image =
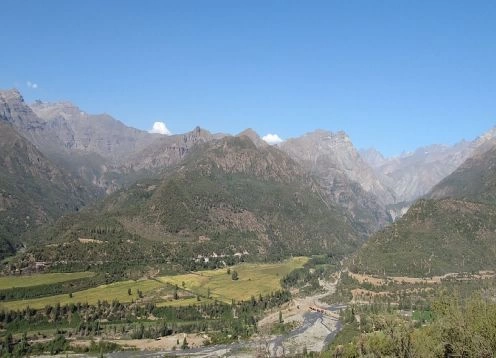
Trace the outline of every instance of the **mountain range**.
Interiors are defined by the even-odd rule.
[[[459,272],[476,272],[482,270],[492,270],[496,268],[495,258],[496,254],[496,147],[491,145],[488,149],[482,146],[475,151],[474,155],[463,162],[455,171],[440,182],[423,198],[415,203],[402,218],[374,235],[359,251],[353,259],[352,270],[376,274],[416,276],[428,276]]]
[[[357,150],[346,133],[317,130],[274,146],[269,145],[250,128],[236,135],[214,134],[198,127],[187,133],[168,136],[150,133],[129,127],[107,114],[93,115],[68,102],[27,104],[17,90],[0,91],[1,161],[6,170],[0,177],[0,227],[1,257],[9,256],[19,249],[31,260],[62,262],[64,256],[84,251],[92,253],[93,261],[104,262],[117,255],[134,260],[150,259],[160,249],[165,261],[173,259],[179,249],[187,257],[210,252],[249,252],[263,259],[316,253],[323,249],[338,257],[350,255],[371,235],[373,239],[363,248],[381,247],[384,237],[395,236],[400,228],[402,239],[413,241],[417,234],[411,227],[412,222],[430,227],[418,217],[427,210],[438,213],[469,207],[468,202],[490,207],[473,209],[485,218],[480,212],[492,212],[492,173],[482,175],[494,142],[495,129],[472,141],[464,141],[452,146],[434,145],[388,159],[374,149]],[[380,250],[375,248],[371,256],[360,250],[354,264],[357,270],[401,272],[384,265],[375,265],[375,256],[384,258]],[[427,257],[420,256],[406,264],[409,270],[440,272],[445,269],[426,264]],[[445,233],[451,228],[441,226],[443,213],[433,226]],[[477,226],[471,216],[465,224]],[[395,246],[387,244],[391,256]],[[129,247],[118,245],[126,241]]]

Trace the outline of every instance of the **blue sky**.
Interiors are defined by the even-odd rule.
[[[91,113],[109,113],[130,126],[149,130],[155,121],[164,121],[173,133],[185,132],[198,125],[215,132],[237,133],[249,126],[260,134],[276,133],[283,138],[295,137],[317,128],[346,131],[358,148],[375,147],[387,155],[395,155],[431,143],[454,143],[463,138],[471,139],[496,125],[496,1],[421,0],[367,1],[186,1],[39,1],[3,0],[0,15],[0,88],[20,88],[27,101],[41,99],[46,101],[69,100]]]

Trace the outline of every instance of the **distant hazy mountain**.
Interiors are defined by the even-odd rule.
[[[367,163],[363,161],[358,152],[347,135],[343,132],[334,133],[321,130],[309,133],[300,137],[287,140],[280,145],[280,148],[302,163],[312,171],[322,176],[328,177],[336,173],[340,173],[345,175],[353,181],[359,183],[365,191],[369,192],[375,195],[384,203],[390,203],[395,201],[394,194],[391,190],[382,184],[372,169]]]
[[[0,259],[8,254],[12,254],[19,241],[21,234],[42,224],[51,222],[66,212],[74,212],[95,199],[91,191],[78,178],[74,178],[58,168],[52,163],[32,144],[15,130],[11,124],[7,122],[3,114],[0,114],[0,252]]]
[[[477,152],[463,163],[460,167],[434,187],[427,197],[416,202],[403,217],[389,227],[377,233],[361,248],[352,265],[353,270],[380,274],[417,276],[443,274],[453,272],[468,272],[496,268],[496,184],[496,146],[487,150],[487,137],[478,140],[479,146]]]
[[[373,168],[377,168],[387,163],[387,159],[377,150],[373,148],[368,148],[370,149],[363,149],[359,150],[359,153],[363,160],[367,163]]]
[[[320,130],[299,137],[287,140],[281,144],[280,148],[303,166],[306,170],[319,179],[321,184],[332,198],[354,216],[357,221],[362,222],[364,231],[369,234],[377,230],[391,220],[385,209],[385,204],[396,201],[391,190],[383,185],[371,167],[363,161],[348,137],[344,132],[333,133]]]
[[[124,163],[130,155],[142,150],[161,136],[126,126],[121,122],[106,114],[96,115],[88,114],[69,102],[51,103],[37,101],[29,106],[37,116],[46,122],[46,126],[63,144],[67,150],[77,152],[88,152],[97,154],[113,163]]]
[[[378,152],[372,149],[360,151],[360,153],[364,160],[372,166],[386,186],[393,188],[398,202],[411,202],[418,198],[427,194],[434,186],[451,173],[478,149],[486,148],[494,142],[496,131],[493,129],[480,137],[473,141],[462,141],[452,146],[440,145],[433,145],[420,148],[412,153],[403,154],[397,157],[385,158]]]

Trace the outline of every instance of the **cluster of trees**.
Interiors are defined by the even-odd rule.
[[[40,343],[30,344],[26,335],[24,334],[20,340],[16,341],[11,334],[7,334],[0,347],[0,355],[3,357],[21,357],[33,354],[38,355],[48,352],[49,354],[54,355],[63,352],[69,348],[69,344],[63,335],[58,335],[53,339],[45,343]]]
[[[480,296],[475,296],[465,302],[451,295],[444,295],[432,304],[433,320],[431,324],[422,325],[417,321],[408,320],[393,314],[388,313],[365,315],[360,313],[360,322],[355,321],[355,312],[345,312],[344,317],[345,322],[355,328],[355,334],[346,333],[350,336],[350,341],[346,343],[337,338],[331,348],[330,353],[332,357],[341,357],[345,358],[366,356],[379,357],[386,356],[409,357],[492,357],[496,351],[496,303]]]
[[[210,343],[223,343],[234,340],[240,337],[247,337],[256,332],[258,320],[266,309],[277,307],[291,300],[291,293],[285,290],[276,292],[265,296],[253,297],[249,300],[227,304],[216,301],[212,303],[177,307],[158,307],[151,303],[140,305],[136,303],[121,303],[115,300],[111,302],[101,301],[94,305],[84,304],[48,305],[42,309],[35,309],[27,308],[20,310],[0,311],[0,330],[4,331],[5,337],[10,337],[10,343],[2,346],[4,351],[12,354],[18,345],[24,347],[22,341],[12,341],[12,334],[40,329],[44,329],[55,326],[59,328],[59,333],[84,337],[98,336],[104,338],[118,335],[135,339],[156,338],[177,333],[213,332]],[[30,351],[23,350],[24,353],[35,352],[34,345]],[[41,349],[47,352],[47,347],[37,347]],[[154,317],[154,321],[149,320],[150,315]]]
[[[32,355],[42,355],[47,353],[51,355],[55,355],[68,350],[78,353],[100,353],[100,354],[114,351],[120,348],[116,343],[104,341],[99,341],[97,344],[95,341],[91,341],[89,346],[85,347],[79,346],[72,346],[63,334],[58,334],[52,339],[46,342],[42,342],[30,343],[26,334],[23,334],[21,338],[17,340],[13,338],[12,334],[8,334],[0,343],[0,356],[5,357],[24,357]]]
[[[281,281],[282,286],[287,289],[292,288],[303,288],[307,294],[317,291],[321,288],[319,281],[319,279],[323,279],[328,278],[331,273],[336,271],[337,261],[332,255],[316,255],[311,257],[304,267],[296,269],[285,276]]]
[[[27,299],[63,294],[79,291],[116,281],[115,280],[119,278],[111,274],[99,274],[92,277],[78,279],[55,283],[24,287],[19,287],[0,290],[0,301]]]

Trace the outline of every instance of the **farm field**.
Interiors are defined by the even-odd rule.
[[[73,273],[57,273],[35,274],[27,276],[16,276],[0,277],[0,289],[7,289],[33,286],[50,284],[62,282],[89,277],[92,277],[96,274],[92,272],[75,272]]]
[[[117,300],[123,303],[139,300],[138,290],[142,291],[145,302],[154,302],[159,306],[184,306],[210,302],[216,299],[230,304],[233,299],[237,301],[250,299],[252,296],[265,295],[281,289],[280,279],[295,269],[301,267],[307,262],[308,258],[304,257],[296,257],[280,263],[266,264],[244,263],[230,268],[231,272],[236,271],[238,275],[238,280],[232,280],[231,274],[227,274],[227,269],[200,271],[187,274],[160,277],[135,281],[123,281],[74,292],[70,298],[69,294],[63,294],[31,299],[0,302],[0,310],[16,310],[28,307],[36,309],[42,308],[48,305],[79,303],[95,304],[99,301],[108,301]],[[5,288],[20,287],[21,284],[34,286],[35,285],[54,283],[93,275],[93,273],[81,272],[70,274],[42,274],[23,277],[1,278]],[[179,289],[191,293],[195,297],[181,297],[177,300],[170,300],[174,285],[178,285]],[[196,295],[202,296],[200,301],[197,300]],[[206,298],[210,289],[210,299]],[[131,288],[131,296],[127,293]]]
[[[126,281],[118,282],[107,285],[103,285],[78,292],[74,292],[72,298],[67,294],[63,294],[33,299],[24,300],[10,301],[0,303],[0,309],[14,310],[21,309],[28,307],[37,309],[45,307],[47,305],[55,305],[59,302],[61,305],[80,302],[81,303],[96,304],[99,300],[111,301],[115,299],[121,302],[130,302],[138,299],[137,291],[138,289],[142,291],[144,295],[152,291],[157,290],[163,287],[160,283],[154,280],[141,280],[137,281]],[[130,296],[127,289],[131,289],[132,293]]]
[[[157,277],[162,282],[174,285],[196,294],[207,296],[209,288],[211,298],[230,303],[232,299],[237,301],[250,299],[252,296],[265,295],[281,289],[280,279],[295,269],[303,266],[309,259],[305,257],[296,257],[280,263],[266,264],[245,263],[230,268],[230,272],[237,271],[238,275],[238,280],[232,280],[231,275],[227,273],[227,269],[221,269],[210,271],[200,271],[193,273],[171,276]]]

